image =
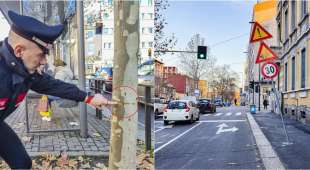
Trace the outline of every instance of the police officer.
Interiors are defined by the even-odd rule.
[[[76,86],[57,80],[42,72],[40,68],[47,63],[46,55],[53,46],[53,42],[60,36],[64,28],[64,25],[49,26],[31,17],[20,15],[9,10],[8,15],[11,21],[12,21],[9,36],[2,42],[0,42],[0,76],[1,80],[0,87],[0,155],[12,169],[30,169],[33,164],[22,143],[16,134],[3,120],[12,113],[24,99],[28,90],[30,89],[36,92],[86,103],[97,108],[102,108],[100,106],[116,104],[115,102],[109,101],[100,94],[96,94],[93,96],[87,96],[86,92],[80,90]]]

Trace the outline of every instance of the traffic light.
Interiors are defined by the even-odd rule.
[[[254,81],[250,81],[249,87],[250,89],[254,89]]]
[[[260,85],[258,83],[255,87],[255,92],[258,93],[259,93],[260,89]]]
[[[207,57],[207,46],[198,46],[197,54],[197,58],[200,59],[206,59]]]

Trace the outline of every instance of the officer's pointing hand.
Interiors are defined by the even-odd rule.
[[[93,95],[95,96],[87,96],[85,100],[86,103],[99,109],[102,109],[102,106],[113,105],[117,105],[118,103],[119,102],[110,101],[103,96],[104,95],[98,94]]]

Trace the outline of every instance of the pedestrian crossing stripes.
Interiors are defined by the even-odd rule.
[[[207,114],[201,115],[207,117],[212,116],[216,116],[217,117],[222,115],[223,116],[240,116],[243,114],[241,112],[233,113],[231,112],[227,112],[229,113],[221,113],[211,114]]]
[[[226,116],[231,116],[232,114],[233,113],[229,112],[224,115]]]

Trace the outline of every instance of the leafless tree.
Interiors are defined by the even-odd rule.
[[[197,59],[197,54],[195,53],[181,53],[180,56],[180,64],[182,69],[185,73],[186,74],[191,77],[195,80],[195,85],[196,89],[198,86],[198,82],[201,78],[205,78],[207,79],[215,64],[216,60],[216,59],[210,55],[209,48],[208,51],[207,58],[206,60],[202,59]],[[197,51],[198,46],[201,45],[205,45],[204,38],[201,37],[200,34],[195,34],[188,43],[187,46],[186,51],[190,51],[194,52]]]
[[[224,65],[222,66],[218,66],[214,68],[211,74],[212,74],[212,78],[209,82],[210,87],[220,96],[221,96],[223,100],[231,101],[234,97],[237,82],[239,81],[239,78],[237,73],[231,70],[229,65]]]
[[[173,48],[176,44],[177,41],[175,36],[173,34],[168,36],[166,36],[163,30],[166,24],[167,26],[168,22],[167,24],[165,17],[164,12],[167,8],[169,6],[168,1],[169,0],[155,0],[155,7],[154,5],[155,16],[154,20],[155,32],[154,38],[155,42],[154,49],[155,47],[155,54],[154,52],[155,57],[160,57],[158,56],[164,53],[160,51],[166,51]]]

